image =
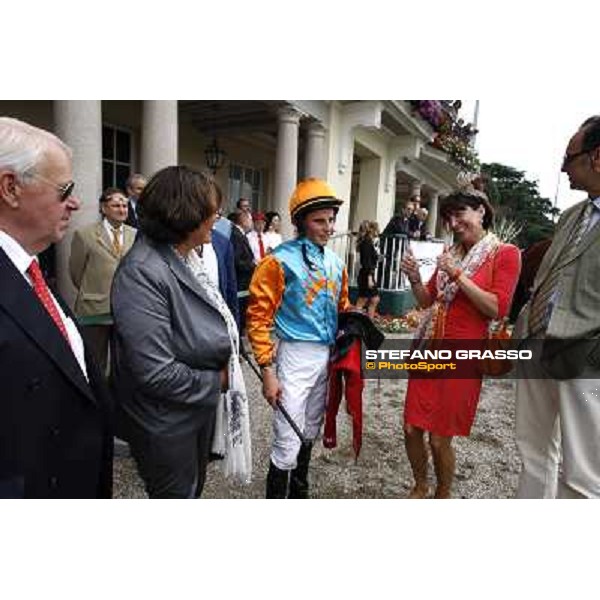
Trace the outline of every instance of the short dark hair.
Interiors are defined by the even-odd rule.
[[[227,218],[236,225],[241,226],[242,221],[248,214],[247,212],[240,209],[236,209],[236,210],[228,214]]]
[[[279,217],[281,220],[280,214],[276,211],[267,211],[265,215],[265,231],[268,231],[269,227],[270,227],[275,217]]]
[[[600,115],[596,115],[589,118],[581,125],[580,129],[584,129],[584,132],[582,142],[582,150],[587,151],[591,151],[600,146]]]
[[[139,198],[137,212],[141,231],[153,241],[174,244],[181,242],[203,222],[213,215],[217,208],[216,201],[218,185],[210,175],[185,166],[169,166],[155,173],[145,187]]]
[[[125,193],[121,189],[114,187],[109,187],[104,190],[101,195],[99,199],[99,203],[102,204],[108,202],[113,195],[118,194],[122,195],[126,197]]]
[[[459,191],[450,194],[442,199],[440,205],[440,214],[443,220],[448,221],[452,213],[469,207],[475,210],[481,206],[486,210],[483,218],[482,225],[484,230],[488,230],[493,223],[494,215],[494,209],[484,193],[480,192],[471,192]]]
[[[247,198],[239,198],[236,204],[236,206],[239,210],[241,207],[241,203],[243,202],[247,202],[251,205],[251,201]]]

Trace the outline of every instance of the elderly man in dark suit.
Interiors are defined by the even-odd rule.
[[[127,217],[125,224],[131,227],[138,228],[137,203],[140,196],[147,182],[145,177],[142,174],[134,173],[127,179],[126,186],[126,191],[128,195],[128,210]]]
[[[552,242],[543,259],[534,281],[530,300],[521,312],[515,328],[515,336],[541,346],[540,360],[519,363],[520,375],[517,385],[516,436],[523,463],[518,492],[518,497],[541,498],[600,498],[600,190],[600,115],[587,120],[569,141],[561,170],[569,176],[571,188],[587,192],[589,197],[566,210],[561,217]],[[557,468],[562,454],[562,471],[559,481]]]
[[[71,312],[57,294],[49,289],[40,270],[37,255],[53,243],[60,241],[66,233],[72,212],[80,208],[80,202],[73,194],[71,150],[53,135],[15,119],[1,117],[0,122],[0,279],[2,286],[0,297],[0,498],[87,498],[110,497],[112,478],[112,432],[110,428],[110,405],[98,368],[88,354]]]

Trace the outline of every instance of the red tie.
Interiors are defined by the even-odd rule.
[[[42,304],[47,311],[66,340],[70,343],[65,325],[61,318],[59,313],[53,300],[51,297],[50,292],[37,261],[33,259],[27,271],[33,283],[33,289]]]
[[[265,254],[264,246],[261,233],[258,233],[258,237],[259,249],[260,257],[261,259],[264,258]]]

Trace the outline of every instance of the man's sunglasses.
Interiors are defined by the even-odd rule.
[[[591,154],[597,150],[598,146],[590,148],[571,154],[565,154],[563,160],[563,167],[565,167],[578,157],[587,154]]]
[[[60,201],[64,202],[72,195],[75,185],[75,181],[70,181],[63,185],[59,185],[44,177],[38,174],[32,174],[30,176],[46,183],[53,186],[60,194]]]
[[[584,150],[571,154],[565,154],[563,160],[563,167],[567,166],[569,164],[574,160],[580,156],[585,155],[583,154],[588,154],[592,151],[590,150]]]

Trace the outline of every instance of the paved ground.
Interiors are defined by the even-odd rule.
[[[406,384],[403,380],[382,380],[379,387],[376,381],[368,381],[364,395],[364,423],[362,452],[356,464],[353,457],[351,431],[348,417],[342,409],[338,417],[338,449],[326,450],[319,441],[315,447],[311,471],[312,481],[312,496],[318,498],[403,498],[411,486],[410,468],[404,451],[401,421]],[[514,382],[507,380],[489,380],[484,383],[478,414],[470,439],[456,438],[457,474],[454,490],[454,498],[505,498],[514,496],[520,465],[514,441]],[[263,498],[271,433],[270,425],[271,409],[262,397],[256,377],[245,364],[244,369],[251,405],[254,480],[247,486],[241,486],[222,477],[217,463],[210,465],[204,494],[205,498]],[[143,498],[145,495],[132,459],[120,457],[115,460],[115,496],[119,498]]]

